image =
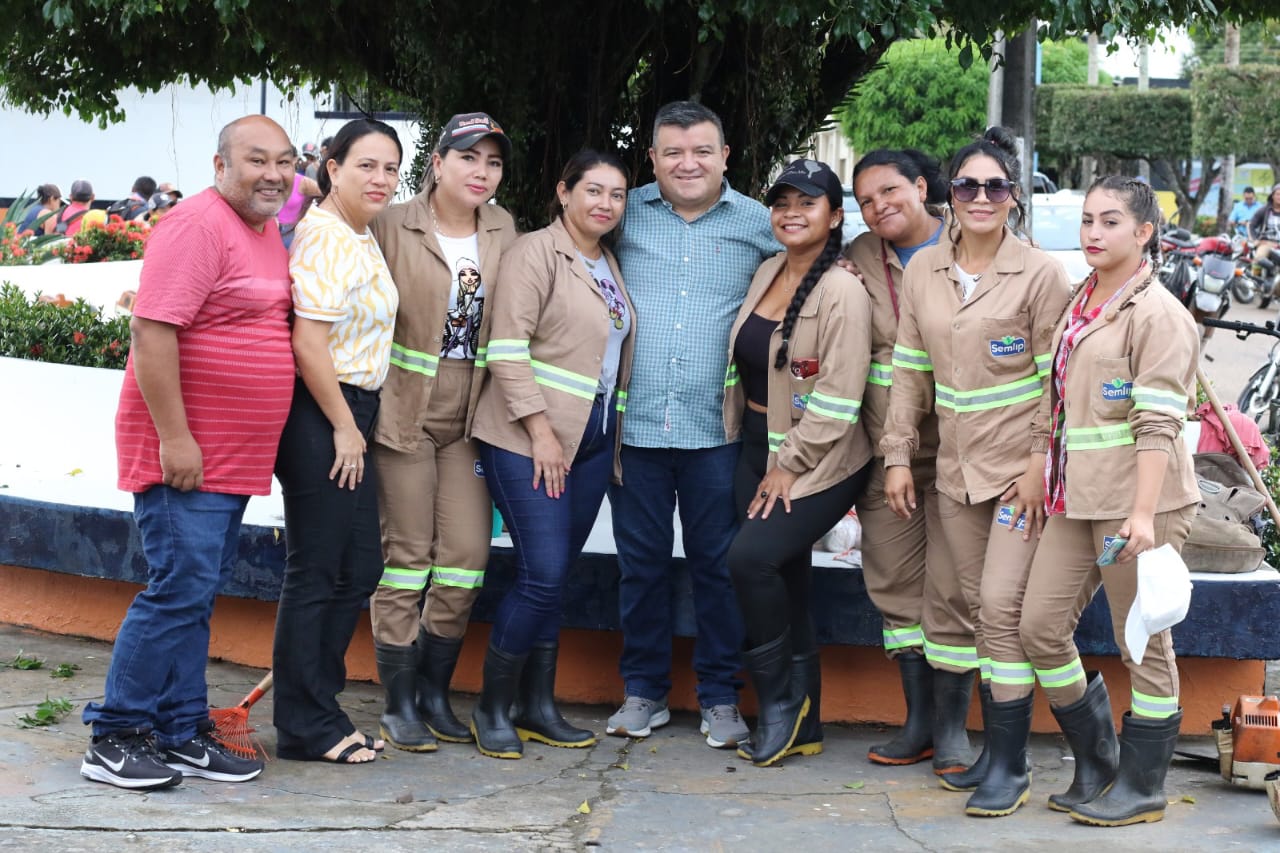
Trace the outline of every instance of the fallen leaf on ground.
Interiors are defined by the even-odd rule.
[[[581,805],[577,808],[577,812],[581,814],[591,814],[591,809],[587,800],[584,800]]]
[[[843,787],[847,789],[860,789],[865,786],[865,782],[861,781],[857,781],[855,782],[845,783]]]

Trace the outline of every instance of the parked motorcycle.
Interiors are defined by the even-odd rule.
[[[1251,269],[1253,248],[1244,235],[1235,235],[1231,240],[1236,268],[1235,274],[1230,283],[1232,299],[1237,303],[1244,305],[1252,304],[1258,296],[1261,289],[1260,282],[1253,275]]]
[[[1258,307],[1267,308],[1274,299],[1280,296],[1280,266],[1277,265],[1274,253],[1263,259],[1253,259],[1252,264],[1252,274],[1257,282],[1262,297]]]
[[[1193,302],[1194,263],[1197,253],[1198,243],[1190,232],[1177,228],[1167,228],[1161,235],[1162,265],[1157,274],[1158,279],[1182,304],[1190,309]]]

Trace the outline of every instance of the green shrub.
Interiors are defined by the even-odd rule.
[[[101,318],[97,308],[78,298],[74,303],[64,299],[46,300],[29,300],[18,286],[5,282],[0,287],[0,356],[83,366],[123,369],[126,363],[130,339],[128,317]]]

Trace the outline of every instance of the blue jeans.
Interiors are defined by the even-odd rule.
[[[156,485],[135,496],[134,514],[148,566],[148,585],[132,602],[116,637],[102,701],[87,704],[82,717],[97,736],[121,729],[153,729],[160,747],[176,747],[195,736],[198,724],[208,719],[206,670],[210,633],[209,622],[216,596],[228,578],[238,550],[240,524],[249,497],[200,491],[181,492],[165,485]]]
[[[552,643],[558,639],[563,586],[574,561],[578,558],[599,513],[612,472],[616,434],[616,414],[610,399],[596,398],[560,498],[550,499],[542,482],[534,491],[532,458],[478,442],[487,486],[508,527],[516,554],[516,578],[498,606],[489,641],[495,648],[512,655],[525,655],[536,645]]]
[[[726,561],[727,551],[738,528],[733,486],[740,445],[690,450],[622,446],[623,486],[609,489],[620,571],[619,603],[624,645],[620,666],[626,694],[658,701],[670,691],[674,591],[672,565],[674,537],[673,516],[678,501],[688,571],[691,579],[696,626],[694,666],[698,679],[697,694],[701,707],[737,703],[743,628]]]

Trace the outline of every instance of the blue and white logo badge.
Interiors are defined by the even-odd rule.
[[[484,478],[485,474],[484,469],[481,462],[478,459],[474,464],[474,475],[479,478]]]
[[[995,357],[1007,357],[1022,354],[1028,350],[1025,338],[1006,335],[1000,339],[988,341],[991,355]]]
[[[1001,505],[998,511],[996,520],[998,525],[1007,528],[1012,518],[1012,505]],[[1026,527],[1026,516],[1025,513],[1019,516],[1015,529],[1021,531],[1025,531]]]
[[[792,398],[792,404],[795,409],[806,410],[809,397],[809,394],[801,395],[797,393],[793,393]]]
[[[1132,396],[1133,383],[1118,377],[1110,381],[1101,383],[1101,395],[1103,400],[1110,401],[1129,400]]]

